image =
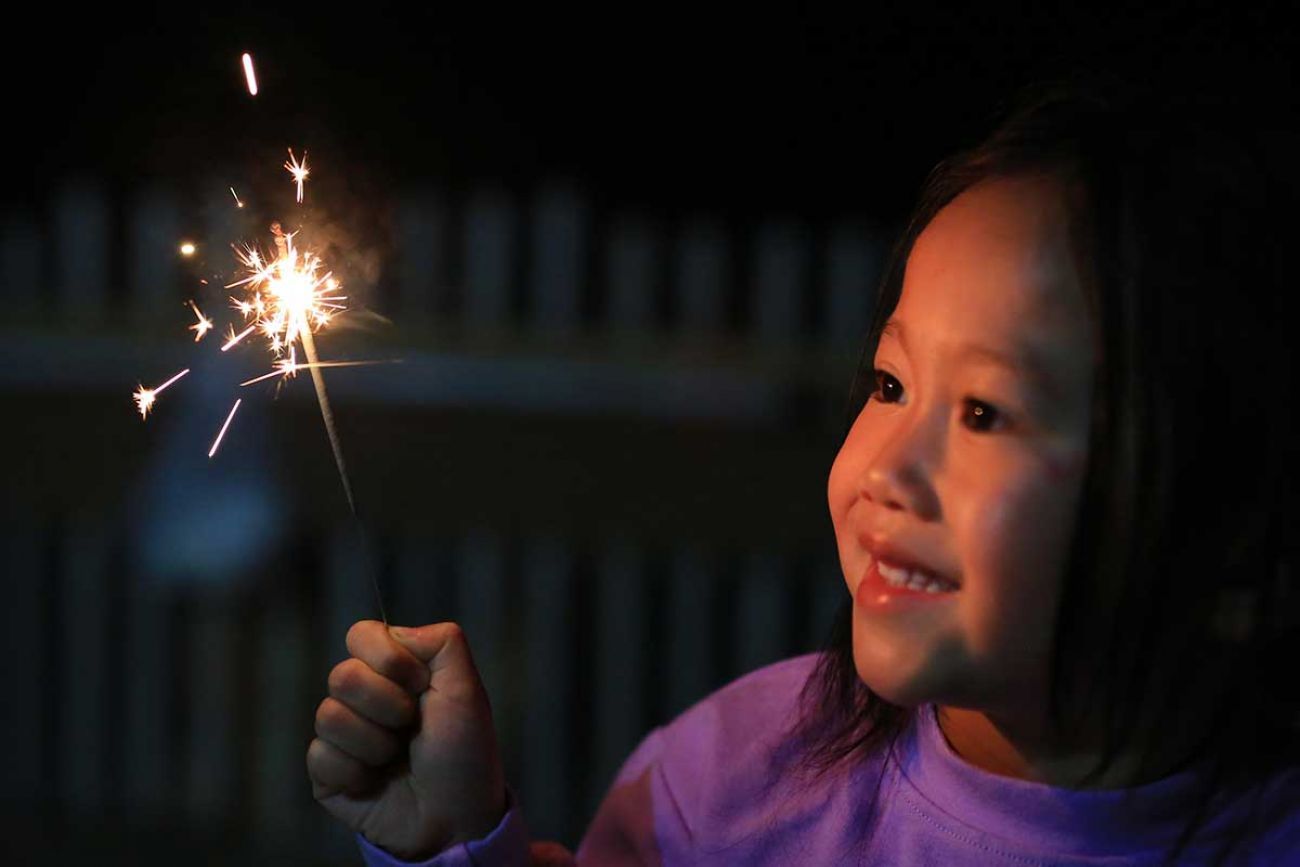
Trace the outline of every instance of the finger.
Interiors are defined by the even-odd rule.
[[[455,685],[477,687],[481,682],[473,660],[469,644],[460,626],[454,622],[445,622],[417,627],[401,627],[392,629],[393,638],[428,666],[430,682],[440,674],[456,675],[448,680]]]
[[[318,708],[315,721],[315,730],[317,735],[367,765],[374,767],[382,767],[397,757],[405,749],[405,742],[394,733],[363,717],[335,698],[326,697]]]
[[[321,738],[314,738],[309,747],[306,758],[309,777],[313,783],[313,797],[318,799],[342,792],[352,795],[361,794],[371,789],[379,780],[379,773]]]
[[[411,725],[417,718],[418,712],[414,699],[394,682],[373,670],[362,660],[353,657],[340,662],[331,672],[328,679],[329,694],[373,722],[391,729],[399,729]]]
[[[346,642],[349,652],[364,662],[372,669],[400,686],[412,695],[417,695],[429,687],[430,674],[428,667],[393,637],[388,628],[378,621],[365,620],[354,623],[347,633]]]

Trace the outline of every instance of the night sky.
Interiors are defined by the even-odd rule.
[[[383,192],[402,184],[472,185],[483,180],[526,188],[541,178],[569,177],[602,198],[650,209],[777,207],[799,213],[894,212],[906,206],[936,158],[985,132],[998,105],[1026,81],[1101,69],[1137,79],[1179,82],[1194,99],[1245,106],[1264,124],[1293,125],[1294,26],[1277,10],[1149,6],[1123,15],[1043,9],[1015,13],[985,4],[959,13],[926,3],[864,4],[849,17],[809,12],[784,17],[713,13],[659,6],[612,7],[602,14],[538,11],[376,3],[213,5],[211,14],[170,5],[127,11],[113,6],[74,15],[67,8],[33,9],[37,19],[9,39],[11,147],[33,171],[16,171],[6,197],[37,198],[50,178],[86,171],[123,184],[200,176],[218,166],[277,165],[286,144],[306,145],[323,171],[344,168],[357,193]],[[244,91],[238,56],[244,50],[255,56],[262,92],[254,101]]]

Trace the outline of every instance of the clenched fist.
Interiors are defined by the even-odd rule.
[[[421,860],[457,843],[483,837],[497,825],[506,809],[506,793],[488,697],[475,667],[466,638],[457,624],[449,622],[416,627],[386,627],[378,621],[359,621],[349,629],[346,644],[352,656],[335,667],[328,676],[328,695],[318,707],[315,720],[316,736],[306,752],[314,799],[350,828],[403,860]]]

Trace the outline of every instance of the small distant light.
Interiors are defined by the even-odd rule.
[[[196,250],[195,244],[188,242],[180,244],[179,251],[183,256],[192,256]]]
[[[251,55],[245,52],[242,56],[242,62],[248,89],[250,95],[256,96],[258,92],[258,88],[252,60]]]

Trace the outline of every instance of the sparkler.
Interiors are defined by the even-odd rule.
[[[146,418],[154,403],[158,394],[188,373],[190,369],[184,369],[154,389],[147,389],[141,384],[133,396],[142,419]]]
[[[288,379],[304,368],[310,372],[330,445],[349,508],[360,529],[358,513],[322,372],[323,368],[361,365],[380,362],[321,362],[318,356],[312,333],[328,324],[333,316],[345,309],[345,295],[338,294],[339,284],[330,271],[323,271],[320,257],[308,250],[300,251],[293,244],[294,233],[285,233],[278,222],[271,225],[276,251],[270,258],[251,245],[234,251],[247,276],[225,287],[242,291],[244,297],[230,297],[233,304],[247,325],[238,333],[232,324],[220,351],[226,352],[257,330],[262,333],[276,359],[271,372],[243,382],[244,387],[277,376]],[[296,201],[302,204],[304,183],[309,174],[305,149],[300,163],[290,147],[285,165],[296,185]],[[156,388],[148,390],[141,385],[134,398],[143,419],[147,416],[159,393],[188,373],[187,368]],[[242,398],[235,400],[207,455],[214,457],[241,404]],[[189,304],[198,321],[188,329],[196,332],[196,343],[214,326],[192,300]],[[244,53],[242,61],[250,95],[257,95],[257,85],[250,54]],[[373,586],[383,622],[388,623],[377,577],[371,572]],[[298,364],[296,347],[300,343],[308,362]],[[238,208],[244,207],[232,185],[230,191]],[[181,252],[191,255],[195,247],[187,243]]]
[[[278,222],[271,227],[278,251],[276,258],[269,262],[252,246],[236,253],[249,275],[225,287],[232,290],[243,286],[245,299],[232,298],[235,307],[250,324],[242,334],[231,336],[223,351],[236,343],[253,329],[260,330],[278,360],[273,373],[244,382],[243,387],[276,375],[288,378],[305,367],[310,373],[333,456],[349,508],[360,529],[358,512],[322,371],[327,366],[351,366],[350,362],[320,362],[312,333],[328,324],[333,315],[345,309],[346,296],[338,294],[339,284],[331,272],[320,273],[322,266],[321,258],[309,251],[300,251],[293,245],[293,234],[283,232]],[[372,582],[383,622],[388,623],[376,574],[371,572]],[[307,359],[307,364],[296,363],[295,343],[301,344]],[[303,178],[306,173],[304,152]]]
[[[300,252],[292,243],[292,235],[276,232],[276,240],[284,239],[284,254],[269,262],[252,246],[236,252],[248,275],[225,288],[244,287],[247,298],[233,300],[237,310],[251,323],[242,333],[235,334],[233,328],[223,351],[233,346],[254,330],[259,330],[267,338],[273,353],[280,357],[286,350],[291,354],[287,360],[279,362],[275,373],[288,377],[305,368],[309,369],[335,461],[350,509],[356,515],[356,507],[321,368],[332,364],[319,362],[312,332],[327,324],[335,313],[345,309],[346,296],[337,294],[339,285],[330,271],[320,275],[322,262],[313,252]],[[294,343],[301,343],[308,362],[305,366],[297,364],[293,352]],[[260,377],[243,384],[248,384],[270,377]]]

